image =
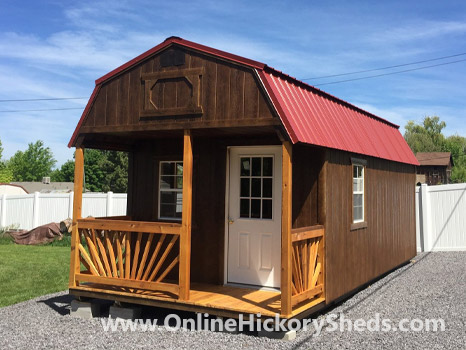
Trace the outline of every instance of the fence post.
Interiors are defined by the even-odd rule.
[[[113,215],[113,192],[109,191],[108,193],[107,191],[106,209],[106,216],[108,217]]]
[[[68,218],[72,218],[73,216],[73,207],[74,193],[72,190],[70,193],[69,191],[69,196],[68,213]]]
[[[3,194],[2,197],[2,201],[0,213],[0,227],[5,227],[6,225],[6,199],[7,195],[5,194]]]
[[[422,224],[420,232],[422,247],[421,246],[422,251],[431,251],[433,247],[432,246],[432,230],[431,223],[432,225],[431,216],[429,190],[427,184],[422,184],[420,190],[421,197],[420,206],[420,210],[421,214],[420,221]]]
[[[34,194],[33,211],[33,217],[32,228],[38,227],[39,225],[39,192],[35,192]]]

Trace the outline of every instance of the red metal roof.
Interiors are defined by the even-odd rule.
[[[79,129],[101,85],[108,80],[120,74],[150,56],[172,45],[179,45],[246,66],[250,67],[256,70],[283,124],[293,143],[301,142],[331,148],[337,149],[414,165],[419,163],[399,131],[398,126],[342,100],[265,65],[265,64],[195,43],[176,37],[170,37],[160,44],[100,78],[96,80],[96,87],[84,111],[76,129],[69,143],[69,148],[74,142]]]
[[[348,103],[311,86],[299,81],[271,68],[267,67],[263,70],[258,72],[293,143],[300,142],[357,153],[399,162],[417,165],[418,163],[414,155],[399,131],[398,126]]]

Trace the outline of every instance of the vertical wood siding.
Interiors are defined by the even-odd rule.
[[[162,125],[171,126],[188,121],[192,122],[203,123],[239,120],[273,119],[273,113],[258,85],[252,69],[231,64],[193,51],[177,48],[185,53],[185,63],[179,66],[161,67],[160,62],[160,54],[153,56],[126,72],[103,84],[91,109],[83,124],[84,130],[91,133],[93,127],[109,126],[105,131],[120,130],[126,126],[145,126],[149,129]],[[177,70],[190,69],[192,68],[203,68],[204,72],[201,78],[201,105],[204,112],[202,116],[186,116],[155,118],[148,120],[140,120],[139,113],[144,100],[141,74]],[[161,107],[177,107],[186,105],[187,91],[186,82],[181,79],[174,79],[173,83],[155,88],[157,103]]]
[[[349,153],[328,149],[327,190],[327,205],[325,229],[326,243],[326,302],[334,300],[416,256],[415,207],[414,189],[415,177],[414,166],[368,157],[365,175],[365,202],[367,227],[355,230],[350,229],[352,221],[352,170]]]
[[[193,142],[193,195],[191,253],[191,281],[218,284],[223,284],[224,258],[225,210],[226,164],[227,146],[280,144],[276,135],[264,137],[226,137],[222,138],[194,137]],[[132,154],[133,171],[129,180],[128,205],[131,210],[127,213],[135,220],[156,221],[158,212],[158,165],[161,160],[182,160],[182,137],[175,139],[157,139],[140,146]]]

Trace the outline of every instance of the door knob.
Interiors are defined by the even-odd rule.
[[[230,218],[229,217],[228,222],[229,224],[233,224],[234,222],[234,220]]]

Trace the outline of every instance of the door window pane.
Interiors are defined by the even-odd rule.
[[[248,199],[241,199],[240,202],[240,217],[243,218],[249,218],[249,204],[250,200]]]
[[[261,216],[261,200],[259,199],[251,199],[251,218],[260,218]]]
[[[261,197],[261,179],[259,178],[252,178],[251,181],[252,181],[251,186],[251,197]]]
[[[262,159],[259,157],[253,157],[252,160],[252,176],[261,176],[261,163]]]
[[[265,198],[262,202],[262,218],[265,219],[272,219],[272,200],[266,199]]]
[[[250,193],[250,179],[248,178],[241,178],[240,181],[241,182],[240,197],[249,197]]]
[[[241,176],[250,176],[250,158],[241,158],[241,173],[240,171]]]
[[[263,186],[262,197],[267,198],[271,198],[272,196],[272,178],[265,178],[261,181],[263,181]]]
[[[273,158],[271,157],[264,157],[263,160],[263,176],[272,176],[273,174]]]

